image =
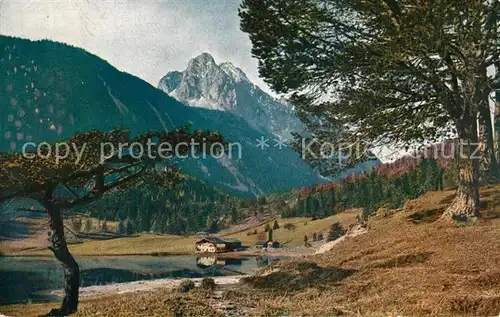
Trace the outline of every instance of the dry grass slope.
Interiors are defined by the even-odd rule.
[[[352,209],[333,216],[322,219],[318,219],[313,221],[309,218],[302,217],[292,218],[277,219],[280,228],[273,230],[273,239],[287,246],[294,246],[303,245],[304,237],[306,234],[311,240],[313,233],[327,233],[333,223],[339,222],[347,227],[351,224],[356,223],[356,216],[360,214],[360,210]],[[235,234],[226,235],[229,237],[241,240],[243,244],[250,245],[257,243],[257,235],[247,235],[255,230],[259,233],[264,232],[265,224],[262,225],[250,228]],[[292,230],[285,229],[285,224],[293,224],[295,228]],[[268,222],[271,228],[273,227],[274,219]]]
[[[272,274],[252,279],[252,285],[267,280],[267,287],[286,295],[279,301],[269,299],[266,305],[302,316],[327,316],[333,311],[341,311],[347,315],[380,316],[398,315],[405,316],[497,316],[500,312],[500,187],[482,189],[482,217],[476,225],[461,227],[434,221],[453,198],[453,192],[443,192],[429,193],[418,199],[407,203],[404,210],[391,216],[370,220],[370,231],[366,234],[351,238],[338,245],[329,253],[306,259],[319,265],[320,270],[340,270],[353,272],[340,280],[320,278],[308,282],[308,287],[300,292],[294,292],[295,284],[281,283],[278,279],[273,283],[273,275],[294,275],[296,280],[306,278],[311,272],[297,272],[295,262],[283,262],[266,272]]]

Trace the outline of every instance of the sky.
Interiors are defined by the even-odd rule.
[[[240,0],[146,0],[140,1],[106,0],[0,0],[0,34],[32,39],[50,39],[83,48],[104,59],[120,70],[136,75],[156,87],[159,81],[168,71],[185,69],[189,60],[203,52],[209,52],[218,63],[229,61],[244,71],[250,80],[269,93],[270,91],[266,84],[258,77],[257,60],[251,57],[251,45],[248,35],[239,30],[239,18],[237,14]]]

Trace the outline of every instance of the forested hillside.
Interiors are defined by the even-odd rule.
[[[455,173],[457,168],[453,163],[446,169],[440,166],[437,160],[431,159],[423,159],[412,169],[396,177],[390,178],[382,173],[373,172],[349,178],[338,183],[331,183],[273,196],[269,200],[273,201],[280,213],[285,217],[309,216],[323,218],[351,208],[363,208],[364,214],[368,215],[372,214],[382,207],[391,208],[400,208],[406,200],[416,198],[428,191],[433,191],[456,187],[457,183]]]
[[[85,213],[95,218],[102,220],[120,221],[124,232],[120,234],[130,234],[144,232],[179,234],[192,234],[200,231],[213,233],[230,225],[238,223],[245,215],[241,208],[249,203],[248,199],[235,197],[202,182],[190,179],[171,189],[165,189],[154,186],[144,186],[114,193],[97,202],[90,208],[86,209]]]

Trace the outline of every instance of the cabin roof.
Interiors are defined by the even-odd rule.
[[[218,244],[229,243],[241,243],[241,241],[237,239],[229,238],[211,237],[206,237],[197,241],[196,240],[196,244],[207,242]]]

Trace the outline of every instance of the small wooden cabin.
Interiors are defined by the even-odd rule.
[[[212,253],[231,252],[240,250],[242,247],[241,241],[234,239],[214,237],[206,237],[199,240],[195,243],[196,253]]]

